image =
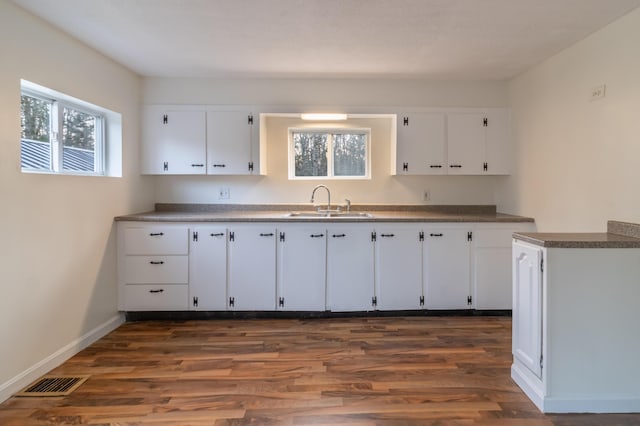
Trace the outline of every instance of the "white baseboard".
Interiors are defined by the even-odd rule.
[[[120,313],[66,345],[21,373],[4,383],[0,384],[0,403],[1,403],[37,379],[73,356],[93,343],[117,328],[125,322],[124,314]]]

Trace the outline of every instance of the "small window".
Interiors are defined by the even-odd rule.
[[[328,130],[308,129],[290,129],[290,142],[289,146],[290,158],[289,175],[290,179],[313,179],[318,178],[349,179],[368,179],[370,175],[369,164],[369,129],[332,129]]]
[[[21,96],[21,167],[23,171],[52,173],[104,175],[105,127],[105,118],[102,113],[80,104],[86,104],[78,99],[78,104],[74,103],[74,99],[66,96],[56,97],[48,93],[40,92],[23,84]]]

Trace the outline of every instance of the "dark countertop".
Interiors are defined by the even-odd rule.
[[[514,233],[514,239],[526,242],[543,247],[554,248],[640,248],[640,225],[624,222],[612,221],[608,221],[607,229],[607,233]]]
[[[193,205],[157,204],[154,211],[139,213],[116,217],[115,221],[174,222],[283,222],[294,223],[317,222],[345,223],[362,222],[491,222],[503,223],[524,222],[533,222],[532,218],[499,213],[495,211],[495,206],[398,206],[356,205],[352,207],[352,212],[370,212],[374,217],[360,218],[323,217],[303,218],[297,218],[285,217],[290,211],[312,211],[309,205]]]

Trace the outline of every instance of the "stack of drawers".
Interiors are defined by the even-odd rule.
[[[122,231],[122,247],[124,255],[120,273],[124,290],[120,302],[120,309],[134,311],[188,310],[189,287],[188,272],[189,259],[188,228],[183,226],[160,225],[154,226],[126,226]]]

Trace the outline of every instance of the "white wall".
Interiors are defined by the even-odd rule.
[[[497,196],[499,210],[535,217],[539,231],[604,231],[608,219],[640,222],[640,50],[637,45],[640,38],[640,8],[514,79],[509,84],[516,136],[514,175],[502,183]],[[589,102],[591,89],[606,83],[606,98]]]
[[[213,79],[180,79],[144,78],[143,83],[143,104],[173,103],[178,104],[260,105],[286,107],[292,112],[319,110],[329,111],[338,109],[364,113],[369,109],[383,107],[392,112],[397,107],[498,107],[507,105],[507,88],[505,82],[429,82],[420,80],[314,79],[249,79],[245,80]],[[223,177],[219,176],[182,177],[166,176],[156,177],[156,198],[158,202],[199,203],[219,203],[217,193],[219,188],[228,187],[231,191],[230,203],[307,203],[311,189],[318,183],[328,184],[335,199],[351,198],[354,203],[423,204],[423,193],[427,188],[431,194],[430,204],[495,204],[495,185],[506,177],[478,176],[432,176],[418,177],[389,175],[390,140],[379,132],[374,142],[372,163],[374,167],[371,181],[289,181],[286,177],[287,139],[281,128],[270,125],[268,129],[268,176]]]
[[[140,178],[138,174],[138,154],[140,78],[126,69],[44,23],[6,0],[0,0],[0,94],[0,239],[0,263],[2,295],[0,305],[0,400],[23,378],[22,374],[92,330],[117,319],[116,301],[115,235],[112,225],[113,216],[151,208],[153,198],[152,178]],[[67,176],[20,173],[20,82],[22,78],[121,113],[123,117],[123,178]]]

